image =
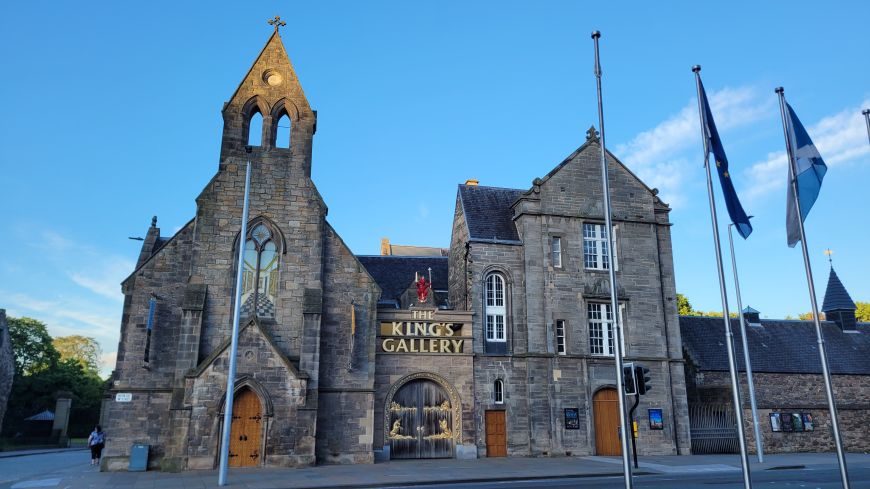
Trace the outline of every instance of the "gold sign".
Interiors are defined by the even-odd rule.
[[[436,353],[451,354],[462,353],[465,339],[457,337],[461,334],[462,324],[435,322],[435,311],[429,311],[413,311],[412,321],[394,321],[381,323],[381,343],[382,351],[392,353]]]

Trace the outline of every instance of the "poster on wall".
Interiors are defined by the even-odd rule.
[[[804,426],[801,414],[799,413],[791,413],[793,427],[795,432],[804,432]]]
[[[771,430],[774,432],[781,432],[782,430],[779,413],[770,413],[769,417],[770,417]]]
[[[813,431],[814,429],[813,419],[812,414],[808,413],[802,413],[802,417],[804,429],[804,431]]]
[[[579,408],[564,408],[564,425],[566,430],[580,430],[579,413]]]
[[[788,413],[779,413],[780,422],[782,427],[782,432],[793,432],[794,430],[792,420],[792,416]]]
[[[649,409],[649,426],[650,430],[663,430],[663,420],[662,409]]]

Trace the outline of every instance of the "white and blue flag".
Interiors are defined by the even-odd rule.
[[[811,139],[790,105],[786,104],[789,118],[788,131],[796,168],[796,184],[801,212],[801,222],[805,221],[807,215],[817,199],[827,167]],[[792,167],[789,163],[789,172],[787,206],[787,234],[789,247],[794,247],[800,240],[800,231],[792,183],[795,177],[792,172]]]

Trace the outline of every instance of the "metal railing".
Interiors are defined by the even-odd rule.
[[[735,416],[732,406],[728,404],[696,404],[689,406],[689,411],[691,435],[691,446],[693,454],[711,454],[738,453],[738,436]]]

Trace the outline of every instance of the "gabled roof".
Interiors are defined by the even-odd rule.
[[[753,372],[782,373],[805,373],[818,374],[822,372],[813,321],[773,320],[761,320],[762,327],[747,328],[747,338]],[[680,316],[679,321],[683,345],[692,362],[702,371],[728,371],[723,319],[714,317]],[[844,333],[834,322],[822,321],[822,327],[826,350],[831,373],[838,374],[870,375],[870,323],[859,323],[855,332]],[[738,369],[743,369],[744,358],[741,346],[742,342],[738,319],[731,319],[735,348],[737,355]]]
[[[838,310],[857,310],[856,306],[849,295],[833,268],[831,267],[828,282],[822,307],[822,311],[826,312]]]
[[[415,272],[428,275],[428,268],[432,268],[432,290],[446,290],[448,286],[448,258],[428,256],[420,257],[398,256],[384,256],[378,255],[356,257],[375,280],[382,290],[381,301],[388,301],[397,300],[408,288],[414,282]]]
[[[459,185],[459,195],[465,219],[468,225],[470,241],[502,242],[515,243],[520,242],[513,219],[512,205],[525,190],[471,185]]]

